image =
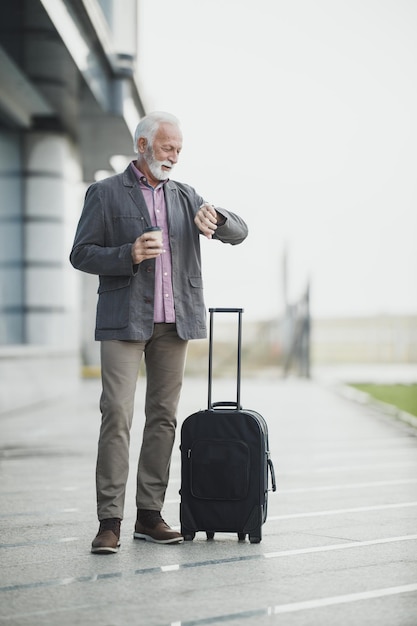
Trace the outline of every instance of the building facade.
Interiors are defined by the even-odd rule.
[[[0,412],[28,403],[49,398],[76,383],[79,378],[83,331],[82,277],[70,266],[68,258],[86,187],[95,180],[98,170],[112,171],[112,160],[118,155],[131,154],[133,130],[144,112],[135,71],[137,31],[137,0],[2,0],[0,6]]]

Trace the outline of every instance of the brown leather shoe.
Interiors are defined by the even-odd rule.
[[[116,518],[101,520],[98,532],[92,543],[91,552],[98,554],[108,554],[117,553],[120,546],[120,530],[121,520]]]
[[[139,539],[161,544],[170,544],[183,542],[183,536],[179,533],[170,528],[168,524],[163,519],[158,511],[139,510],[138,513],[138,518],[135,525],[135,530],[133,535],[134,539]]]

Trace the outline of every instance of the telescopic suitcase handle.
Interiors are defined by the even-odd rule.
[[[216,407],[221,407],[236,408],[237,410],[241,410],[240,390],[241,386],[241,355],[242,333],[242,318],[243,308],[209,308],[210,317],[209,334],[209,353],[208,376],[208,410],[212,409]],[[238,334],[237,357],[237,374],[236,397],[236,402],[224,401],[212,403],[212,377],[213,355],[213,321],[214,313],[238,313]]]

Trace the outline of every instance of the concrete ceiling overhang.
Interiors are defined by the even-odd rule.
[[[112,170],[110,160],[113,155],[133,155],[132,135],[137,124],[145,113],[134,72],[134,58],[125,54],[118,54],[111,46],[111,35],[96,0],[39,0],[38,6],[42,8],[68,54],[68,62],[74,64],[81,79],[77,107],[72,109],[73,117],[69,120],[60,110],[60,102],[52,100],[43,85],[33,81],[11,58],[0,45],[0,116],[9,127],[32,128],[55,128],[60,126],[74,137],[79,146],[85,181],[92,181],[97,170]],[[28,5],[35,11],[35,5]]]
[[[131,83],[131,90],[135,91],[134,98],[138,119],[143,114],[144,110],[134,77],[133,56],[129,60],[127,55],[120,55],[111,47],[111,37],[104,20],[99,19],[100,11],[94,12],[94,25],[91,21],[92,7],[99,6],[95,0],[91,0],[74,3],[63,0],[40,0],[51,21],[98,104],[102,110],[120,114],[119,102],[114,97],[114,81],[127,80]],[[78,5],[78,11],[74,10]]]
[[[46,100],[31,83],[20,69],[0,45],[0,73],[2,86],[0,90],[0,114],[6,119],[10,125],[20,127],[27,128],[31,127],[33,116],[47,116],[53,114],[53,110]]]
[[[130,80],[121,79],[114,82],[113,96],[115,101],[111,112],[101,110],[86,89],[82,99],[82,104],[80,116],[79,143],[83,158],[84,180],[93,181],[97,170],[107,170],[112,171],[111,160],[114,155],[133,155],[133,132],[136,125],[139,120],[138,111],[141,111],[139,104],[135,101],[136,91]]]

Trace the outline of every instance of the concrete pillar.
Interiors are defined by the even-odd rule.
[[[22,217],[23,209],[21,187],[21,145],[19,132],[9,131],[1,131],[0,136],[0,345],[21,343],[23,339],[23,323],[24,315],[22,283],[23,277],[22,252],[23,243],[22,236]]]
[[[77,348],[79,344],[79,322],[80,282],[79,277],[70,264],[68,259],[84,193],[81,168],[76,148],[66,134],[34,132],[26,135],[24,143],[25,178],[24,189],[23,255],[24,263],[24,275],[23,284],[26,313],[25,320],[25,343]]]

